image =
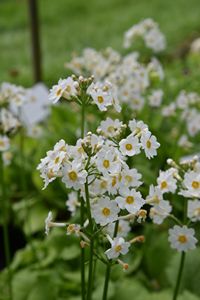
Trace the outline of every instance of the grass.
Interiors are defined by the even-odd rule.
[[[78,0],[59,0],[55,1],[43,0],[38,1],[39,7],[41,34],[41,45],[42,49],[44,81],[49,85],[57,81],[58,78],[66,75],[63,65],[65,61],[70,60],[70,54],[74,51],[80,52],[84,47],[93,47],[100,49],[111,46],[118,50],[122,50],[122,40],[123,32],[135,23],[147,17],[152,17],[160,24],[161,30],[165,33],[168,42],[167,53],[174,53],[186,39],[200,35],[200,24],[199,20],[200,0],[167,0],[169,1],[157,0],[91,0],[84,1]],[[0,81],[10,81],[28,86],[32,84],[31,55],[27,1],[0,0],[0,53],[1,57],[0,64]],[[13,77],[17,70],[18,75]]]

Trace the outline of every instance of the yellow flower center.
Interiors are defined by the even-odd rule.
[[[49,170],[48,174],[47,175],[50,180],[51,178],[55,177],[55,175],[52,170]]]
[[[126,199],[126,203],[131,204],[134,202],[134,197],[132,196],[128,196]]]
[[[131,144],[126,144],[125,148],[126,146],[126,150],[128,150],[129,151],[133,149],[131,148],[133,148]]]
[[[71,91],[71,86],[68,85],[65,90],[66,92],[70,93]]]
[[[162,181],[161,184],[161,189],[163,189],[167,188],[168,185],[166,181]]]
[[[195,190],[196,189],[200,188],[200,182],[196,181],[194,181],[192,182],[192,186]]]
[[[108,216],[110,215],[110,209],[106,207],[104,207],[102,211],[103,215],[107,217]]]
[[[0,140],[0,146],[2,147],[6,146],[5,145],[4,141]]]
[[[104,98],[102,96],[98,96],[97,99],[100,104],[104,102]]]
[[[120,252],[122,249],[121,245],[117,245],[115,248],[116,253],[117,252]]]
[[[60,96],[62,91],[62,89],[60,87],[56,92],[56,96]]]
[[[104,189],[107,187],[107,182],[106,181],[102,181],[100,184],[100,186],[103,190]]]
[[[117,181],[116,176],[114,176],[112,180],[112,186],[114,187],[116,185]]]
[[[146,143],[147,148],[150,149],[151,147],[151,141],[149,139]]]
[[[114,127],[113,126],[109,126],[107,130],[110,134],[111,133],[114,131]]]
[[[74,171],[72,171],[68,173],[69,177],[72,181],[76,181],[77,179],[77,173]]]
[[[104,160],[103,165],[105,168],[109,168],[110,164],[109,160]]]
[[[128,183],[132,182],[133,179],[132,176],[128,175],[126,175],[125,178]]]
[[[54,161],[56,165],[59,161],[59,157],[56,157]]]
[[[197,207],[194,211],[194,216],[200,216],[200,206],[198,209]]]
[[[181,235],[178,237],[178,241],[183,244],[187,242],[187,237],[185,235]]]

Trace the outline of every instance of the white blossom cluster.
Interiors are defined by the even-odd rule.
[[[163,107],[162,113],[164,116],[168,116],[177,115],[180,111],[181,115],[181,119],[185,121],[187,130],[189,135],[189,136],[193,137],[199,133],[200,129],[200,116],[199,109],[200,97],[197,93],[193,92],[191,92],[187,93],[187,92],[183,90],[182,92],[181,90],[175,101],[171,103],[167,106]]]
[[[173,162],[171,159],[167,161],[172,167],[165,171],[160,171],[159,177],[157,179],[157,186],[154,187],[153,184],[150,188],[149,194],[146,199],[146,202],[153,206],[150,210],[150,216],[155,224],[160,224],[169,216],[173,218],[172,211],[172,207],[171,203],[163,198],[164,193],[168,193],[177,194],[185,197],[187,202],[187,217],[189,220],[188,225],[180,223],[169,230],[169,240],[171,244],[171,247],[176,249],[179,251],[187,251],[196,247],[197,240],[194,235],[195,233],[194,229],[188,227],[189,224],[200,220],[200,164],[195,157],[189,162],[183,162],[181,166],[179,166]]]
[[[145,98],[147,95],[149,105],[153,107],[159,107],[162,101],[163,93],[161,89],[152,90],[150,95],[148,97],[147,93],[153,82],[158,82],[164,79],[164,73],[160,62],[154,57],[146,64],[139,62],[139,54],[136,52],[131,53],[123,57],[115,51],[109,48],[109,56],[105,54],[108,50],[104,53],[98,52],[93,49],[84,49],[82,57],[74,57],[71,62],[65,65],[77,74],[85,73],[88,74],[93,74],[95,79],[99,82],[107,82],[112,84],[112,93],[114,97],[114,104],[118,98],[120,100],[120,104],[127,103],[134,111],[140,111],[144,106],[145,102]],[[84,54],[90,52],[94,60],[91,61],[89,55]],[[100,107],[100,103],[98,103],[96,99],[94,99],[95,103]],[[77,65],[77,60],[81,60],[81,63]],[[54,102],[57,99],[54,93]],[[60,93],[59,85],[57,85],[58,91]],[[78,88],[77,82],[74,83]],[[119,106],[119,102],[115,105]],[[100,73],[96,70],[102,71]]]
[[[108,81],[103,81],[94,82],[92,77],[84,78],[80,75],[77,79],[74,75],[65,79],[60,79],[56,85],[54,85],[50,91],[49,98],[54,104],[58,102],[61,98],[68,100],[72,100],[80,104],[83,98],[82,92],[84,91],[84,98],[86,98],[84,104],[90,104],[88,103],[96,104],[100,111],[106,111],[109,106],[113,106],[116,111],[119,112],[121,111],[121,107],[118,100],[115,90],[115,87]]]
[[[65,203],[73,215],[80,205],[76,191],[79,191],[82,197],[86,200],[86,195],[85,184],[87,183],[89,187],[91,213],[96,225],[104,229],[111,246],[105,253],[109,259],[117,258],[121,254],[126,254],[132,242],[126,242],[125,238],[130,230],[129,219],[136,219],[139,223],[145,220],[147,212],[142,207],[146,203],[138,189],[142,185],[141,174],[134,168],[130,168],[126,162],[128,157],[132,157],[138,154],[143,150],[147,158],[152,158],[157,154],[157,150],[160,145],[157,141],[155,136],[150,132],[146,124],[141,121],[131,120],[127,126],[120,121],[108,118],[102,122],[97,130],[97,134],[88,133],[86,137],[78,140],[75,146],[67,145],[64,140],[60,140],[54,147],[53,150],[47,152],[47,156],[41,160],[38,168],[44,181],[44,188],[59,176],[67,189],[73,190],[69,195],[69,200]],[[118,231],[115,238],[111,239],[114,231],[116,221],[119,221]],[[72,231],[81,234],[80,225],[78,231]],[[125,131],[130,133],[125,135]]]
[[[45,87],[39,84],[30,89],[26,89],[21,86],[18,86],[5,82],[0,85],[0,152],[3,152],[2,157],[6,166],[10,163],[12,157],[12,153],[10,151],[10,137],[18,132],[22,127],[26,129],[27,135],[36,137],[40,130],[38,123],[42,121],[46,118],[49,113],[47,102],[47,91]]]
[[[134,43],[136,39],[141,38],[143,39],[146,47],[151,49],[156,53],[164,50],[166,46],[166,42],[165,37],[162,32],[161,32],[157,23],[153,20],[149,18],[142,21],[137,24],[132,26],[129,30],[125,32],[124,37],[124,47],[126,48],[130,48]]]

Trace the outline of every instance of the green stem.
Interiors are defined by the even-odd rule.
[[[182,251],[181,256],[179,268],[178,274],[177,278],[174,292],[173,296],[173,300],[176,300],[178,297],[181,281],[184,267],[185,260],[186,254],[187,253],[183,252]],[[185,197],[184,202],[184,208],[183,221],[185,225],[187,221],[187,200]]]
[[[24,132],[23,128],[21,128],[20,135],[20,146],[19,144],[20,150],[20,169],[21,187],[21,192],[22,198],[24,197],[26,198],[26,189],[27,191],[26,176],[25,172],[26,168],[26,159],[24,147],[25,138],[24,136]],[[27,228],[28,232],[26,236],[27,240],[27,241],[30,245],[34,257],[38,259],[37,255],[37,251],[33,243],[32,238],[32,231],[30,219],[30,209],[28,201],[29,199],[24,199],[24,208],[26,219],[27,224]]]
[[[102,300],[106,300],[107,299],[107,295],[109,282],[111,270],[111,266],[109,262],[106,269],[105,281],[104,284],[103,296]]]
[[[102,300],[107,300],[108,289],[110,277],[111,269],[111,264],[108,262],[106,270],[106,272],[104,284],[103,296]],[[113,237],[114,239],[117,235],[119,223],[118,219],[115,224],[114,232]]]
[[[85,249],[83,248],[81,248],[81,290],[82,300],[85,300],[85,291],[86,293],[85,288]],[[83,227],[84,221],[84,200],[81,196],[80,201],[81,199],[80,219],[81,223],[81,227]]]
[[[7,197],[6,196],[6,187],[4,171],[4,167],[3,163],[2,154],[0,157],[1,178],[2,188],[2,210],[4,215],[3,226],[3,236],[4,248],[6,263],[6,265],[8,269],[8,281],[9,299],[11,300],[13,299],[12,290],[12,273],[10,265],[11,260],[10,251],[10,247],[8,230],[7,219],[7,208],[6,201],[8,201]]]
[[[83,248],[81,248],[81,290],[82,300],[85,300],[86,291],[85,288],[85,249]],[[85,107],[84,103],[82,103],[81,110],[81,138],[85,137],[84,136],[85,124]],[[80,212],[80,217],[81,227],[83,227],[84,221],[84,200],[81,196],[80,199],[81,203]]]
[[[175,288],[173,298],[173,300],[176,300],[178,296],[180,285],[183,271],[185,259],[186,253],[184,252],[181,253],[181,257],[180,264],[178,274]]]
[[[92,298],[93,279],[93,264],[94,246],[93,228],[93,223],[91,213],[90,200],[89,196],[88,179],[85,184],[85,194],[87,207],[87,211],[89,222],[90,231],[91,235],[90,246],[89,263],[88,281],[87,299],[87,300],[91,300]]]

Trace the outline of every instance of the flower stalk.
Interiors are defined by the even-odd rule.
[[[8,219],[7,202],[6,204],[7,199],[6,186],[5,179],[5,175],[3,162],[2,155],[0,155],[0,159],[1,179],[1,195],[2,201],[1,203],[2,207],[2,211],[4,211],[3,230],[3,236],[4,250],[6,262],[6,266],[8,269],[8,283],[9,299],[11,300],[13,299],[12,288],[12,273],[10,265],[11,259],[10,250],[9,235],[8,230],[8,226],[7,221],[8,223]]]

